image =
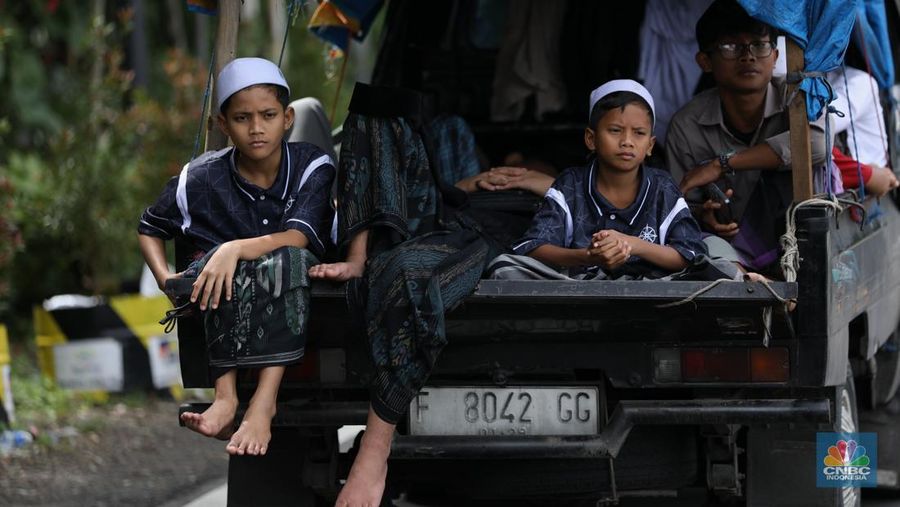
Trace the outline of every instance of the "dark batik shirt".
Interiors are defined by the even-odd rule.
[[[141,216],[138,229],[139,233],[168,240],[182,233],[199,249],[207,251],[222,243],[238,239],[252,238],[293,229],[300,231],[307,237],[309,250],[319,257],[333,243],[334,213],[330,198],[330,192],[335,173],[334,161],[320,149],[309,143],[284,143],[281,164],[276,180],[270,188],[264,189],[249,182],[240,175],[236,168],[234,147],[205,153],[184,167],[180,174],[169,181],[155,204],[146,209]]]
[[[706,253],[700,230],[679,190],[668,173],[654,168],[642,167],[639,173],[641,184],[635,201],[625,209],[619,209],[612,205],[597,191],[595,181],[596,164],[592,163],[585,166],[568,169],[559,175],[547,193],[525,236],[513,245],[514,253],[524,255],[545,244],[574,249],[588,248],[593,234],[601,230],[610,229],[651,242],[672,247],[690,263],[697,254]],[[660,272],[660,268],[633,255],[614,276],[628,275],[642,276]],[[569,269],[570,276],[588,272],[596,272],[598,267],[575,267]]]

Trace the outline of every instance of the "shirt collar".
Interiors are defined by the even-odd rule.
[[[246,180],[238,171],[236,161],[237,149],[233,147],[228,155],[229,167],[232,176],[238,188],[244,196],[254,202],[261,193],[284,200],[289,192],[288,187],[293,169],[291,166],[291,155],[286,142],[282,139],[282,157],[280,163],[280,167],[275,181],[271,187],[267,189],[263,189]]]
[[[597,165],[595,160],[591,165],[586,180],[587,192],[591,199],[592,204],[601,217],[605,216],[611,218],[621,220],[631,225],[646,207],[648,195],[650,190],[650,180],[642,164],[639,169],[640,187],[635,201],[626,208],[622,209],[618,209],[606,200],[597,190],[595,183],[595,174],[597,170]]]
[[[724,121],[720,97],[716,90],[710,90],[705,103],[701,105],[702,111],[697,120],[700,125],[720,125],[724,127]],[[767,119],[780,113],[783,111],[783,101],[778,89],[771,80],[767,86],[764,108],[764,118]]]

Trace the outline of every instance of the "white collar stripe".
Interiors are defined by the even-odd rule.
[[[281,199],[285,200],[288,190],[290,182],[291,172],[291,157],[290,150],[287,143],[283,142],[283,150],[286,154],[287,165],[287,169],[286,176],[284,182],[284,186],[283,193]]]
[[[231,169],[233,169],[232,176],[238,189],[246,195],[253,201],[257,200],[248,192],[244,189],[240,181],[240,176],[239,171],[236,164],[236,156],[237,150],[236,148],[231,151],[230,157],[231,165]]]
[[[642,209],[646,201],[650,188],[650,183],[651,185],[649,178],[646,181],[646,187],[644,195],[640,204],[638,208],[634,213],[628,225],[631,226],[634,224],[634,220],[639,216]]]
[[[236,182],[237,184],[237,188],[246,195],[253,201],[257,200],[248,192],[244,189],[240,183],[241,182]]]

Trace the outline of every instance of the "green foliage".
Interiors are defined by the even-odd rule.
[[[141,209],[153,201],[167,178],[177,173],[192,148],[190,133],[198,122],[200,95],[197,90],[205,85],[205,74],[196,61],[172,49],[161,55],[169,85],[167,104],[162,104],[141,91],[132,89],[132,74],[124,69],[122,49],[128,16],[123,14],[116,23],[72,17],[87,25],[85,31],[69,28],[58,34],[68,47],[65,66],[42,64],[40,48],[28,49],[21,44],[27,29],[14,27],[2,47],[17,50],[17,56],[6,59],[16,71],[0,82],[16,98],[14,103],[43,105],[8,110],[23,136],[4,142],[5,154],[0,160],[0,184],[10,189],[0,197],[0,239],[14,234],[22,239],[16,244],[17,256],[7,255],[12,247],[0,246],[0,274],[3,280],[11,280],[11,295],[0,283],[0,316],[3,302],[14,297],[24,312],[29,305],[58,293],[118,293],[123,280],[138,278],[142,264],[135,231]],[[4,27],[15,21],[5,18]]]
[[[11,367],[11,383],[16,412],[16,427],[25,428],[34,427],[43,429],[60,427],[78,423],[91,405],[87,399],[73,392],[58,388],[49,380],[43,377],[28,357],[21,354],[14,358]]]

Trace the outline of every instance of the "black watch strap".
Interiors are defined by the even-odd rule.
[[[733,176],[735,173],[734,168],[730,165],[729,161],[734,152],[731,152],[718,155],[718,159],[724,175]]]

